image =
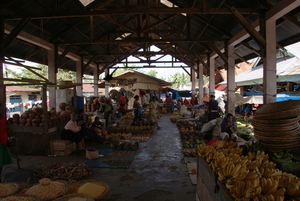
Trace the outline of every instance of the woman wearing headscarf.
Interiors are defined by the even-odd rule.
[[[230,139],[235,142],[236,141],[238,137],[233,131],[233,130],[237,130],[237,128],[236,124],[233,120],[233,115],[230,113],[228,113],[225,117],[222,123],[221,124],[221,132],[220,137],[222,140],[226,140]]]

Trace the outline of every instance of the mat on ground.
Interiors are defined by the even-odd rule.
[[[125,168],[123,169],[129,168],[134,158],[136,151],[137,150],[118,150],[113,148],[109,146],[103,146],[98,149],[99,155],[104,155],[104,157],[100,157],[96,159],[86,159],[84,162],[88,167],[93,168],[99,167],[104,168]]]

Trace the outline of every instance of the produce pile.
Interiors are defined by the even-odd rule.
[[[54,180],[64,180],[68,181],[73,180],[78,180],[85,176],[92,173],[89,167],[82,163],[74,162],[69,163],[65,163],[59,162],[60,163],[56,163],[45,165],[40,166],[34,169],[34,176],[42,178],[48,178]]]
[[[127,140],[124,140],[120,141],[118,143],[114,143],[113,149],[114,148],[120,150],[137,150],[139,146],[139,143],[135,141]]]
[[[107,127],[106,129],[108,133],[131,133],[132,135],[139,134],[147,135],[147,136],[151,135],[153,131],[153,127],[151,126],[109,126],[111,127]]]
[[[272,201],[277,201],[300,198],[300,179],[296,176],[290,173],[284,172],[276,168],[276,164],[269,160],[269,156],[262,151],[258,150],[257,152],[250,152],[246,155],[242,155],[243,148],[237,147],[237,144],[233,142],[218,141],[211,145],[212,146],[200,145],[197,149],[198,155],[204,159],[209,165],[218,178],[226,187],[229,191],[232,197],[237,201],[245,201],[249,200],[257,201],[261,200]]]
[[[34,108],[31,110],[25,111],[21,116],[18,114],[14,114],[13,117],[8,119],[8,125],[30,126],[37,126],[44,127],[45,117],[43,113],[43,108]],[[70,114],[74,112],[73,111],[72,107],[67,105],[66,103],[60,103],[59,108],[60,106],[60,111],[58,112],[53,108],[49,111],[47,111],[47,117],[49,120],[49,127],[55,126],[60,123],[65,123],[70,120]]]
[[[295,150],[299,149],[300,143],[300,127],[299,123],[300,117],[300,101],[292,100],[289,101],[277,102],[264,105],[256,111],[256,114],[252,121],[254,129],[255,138],[260,140],[266,151],[273,152],[279,152],[283,150]]]

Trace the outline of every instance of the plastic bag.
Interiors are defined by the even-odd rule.
[[[143,109],[142,108],[138,108],[137,112],[138,116],[142,116],[143,114]]]

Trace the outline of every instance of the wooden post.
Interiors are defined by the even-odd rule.
[[[82,84],[82,80],[83,72],[82,73],[83,66],[82,68],[83,62],[83,57],[82,60],[76,61],[76,83],[80,83]],[[82,90],[82,85],[79,86],[76,86],[76,89],[78,96],[82,96],[83,95]]]
[[[49,123],[49,118],[47,108],[47,85],[43,84],[42,87],[42,104],[43,108],[44,122],[44,132],[47,133],[48,133]]]
[[[57,78],[56,74],[57,70],[55,64],[55,50],[51,49],[49,49],[48,52],[48,77],[49,81],[55,84],[56,86],[57,82]],[[56,106],[56,87],[52,86],[49,86],[49,94],[50,108],[54,107],[55,109]],[[60,109],[58,108],[56,108],[56,109]]]
[[[2,115],[6,116],[6,87],[4,85],[4,79],[3,81],[4,76],[3,71],[4,73],[3,67],[4,69],[4,63],[1,62],[0,65],[0,105],[1,103],[2,107],[0,107],[0,114],[4,114]],[[0,20],[0,45],[3,42],[4,38],[4,21],[2,20]],[[0,46],[0,59],[3,60],[4,60],[4,50],[2,46]]]
[[[227,50],[226,52],[228,60],[227,71],[227,96],[226,113],[230,113],[234,115],[235,115],[235,69],[234,50],[234,46],[232,45],[228,46],[227,45]]]
[[[203,65],[199,65],[199,62],[197,63],[198,67],[198,71],[199,79],[198,83],[199,91],[198,96],[199,96],[198,98],[200,106],[203,102],[204,95],[203,90],[204,83],[203,82]]]
[[[192,81],[191,85],[192,84],[191,88],[192,94],[193,96],[196,92],[195,85],[195,72],[194,68],[191,68],[191,83]]]
[[[266,42],[265,53],[265,57],[263,60],[263,91],[263,98],[264,104],[270,103],[272,102],[276,102],[277,85],[276,68],[276,20],[272,19],[271,19],[265,22],[265,36]]]
[[[107,81],[105,81],[105,97],[109,97],[109,82]],[[105,70],[105,75],[106,77],[109,73],[109,69],[107,67]]]
[[[210,69],[209,76],[209,93],[210,95],[214,95],[215,93],[215,58],[211,57],[210,60],[209,71]]]
[[[99,74],[99,64],[97,64],[97,66],[94,70],[94,96],[98,97],[98,88]]]

